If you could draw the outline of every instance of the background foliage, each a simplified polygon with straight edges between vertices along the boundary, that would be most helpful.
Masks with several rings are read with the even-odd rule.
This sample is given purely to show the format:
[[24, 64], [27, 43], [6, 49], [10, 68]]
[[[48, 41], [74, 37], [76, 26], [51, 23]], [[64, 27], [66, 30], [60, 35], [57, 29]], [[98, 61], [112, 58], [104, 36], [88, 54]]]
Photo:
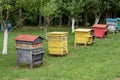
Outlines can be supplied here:
[[119, 17], [120, 15], [119, 13], [120, 9], [120, 1], [118, 0], [112, 1], [114, 0], [66, 0], [68, 1], [64, 0], [0, 0], [0, 15], [2, 15], [1, 19], [6, 18], [6, 11], [10, 12], [9, 13], [9, 20], [12, 21], [13, 25], [15, 25], [21, 20], [25, 18], [25, 19], [22, 24], [25, 25], [36, 25], [34, 26], [40, 25], [40, 26], [44, 25], [46, 17], [48, 22], [48, 23], [53, 26], [62, 26], [67, 25], [65, 26], [70, 26], [71, 22], [70, 21], [72, 17], [74, 17], [76, 21], [76, 26], [86, 26], [94, 24], [95, 20], [96, 17], [100, 17], [99, 23], [105, 23], [105, 18], [109, 17], [114, 18]]

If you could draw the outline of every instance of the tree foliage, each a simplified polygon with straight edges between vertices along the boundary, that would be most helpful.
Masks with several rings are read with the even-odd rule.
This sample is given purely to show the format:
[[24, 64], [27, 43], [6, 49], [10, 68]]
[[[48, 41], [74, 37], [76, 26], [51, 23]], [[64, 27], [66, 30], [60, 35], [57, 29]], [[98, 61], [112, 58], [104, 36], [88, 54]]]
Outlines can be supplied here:
[[[77, 20], [81, 21], [82, 24], [84, 21], [84, 15], [82, 14], [86, 14], [88, 18], [89, 18], [89, 23], [93, 23], [90, 19], [97, 18], [98, 16], [101, 20], [102, 17], [103, 19], [109, 16], [110, 17], [118, 17], [120, 16], [118, 12], [119, 12], [120, 5], [120, 1], [118, 0], [0, 0], [0, 19], [6, 21], [8, 20], [8, 18], [12, 21], [15, 26], [19, 20], [18, 10], [21, 8], [22, 12], [22, 18], [26, 17], [24, 23], [28, 24], [31, 23], [30, 25], [32, 24], [36, 24], [37, 26], [38, 20], [38, 16], [41, 15], [43, 19], [42, 20], [49, 18], [51, 23], [52, 19], [55, 20], [59, 21], [58, 18], [61, 18], [63, 21], [73, 17]], [[44, 22], [43, 20], [42, 22]], [[106, 15], [108, 16], [105, 16]], [[100, 21], [99, 22], [100, 24]]]

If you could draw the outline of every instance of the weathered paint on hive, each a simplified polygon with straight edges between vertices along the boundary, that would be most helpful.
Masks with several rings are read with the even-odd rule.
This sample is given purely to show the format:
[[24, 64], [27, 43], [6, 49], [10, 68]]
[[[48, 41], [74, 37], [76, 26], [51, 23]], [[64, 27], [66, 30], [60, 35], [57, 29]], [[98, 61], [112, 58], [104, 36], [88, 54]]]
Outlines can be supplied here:
[[22, 35], [18, 35], [15, 39], [16, 41], [16, 45], [17, 59], [17, 64], [21, 62], [22, 63], [26, 63], [30, 64], [31, 69], [33, 67], [33, 63], [37, 62], [41, 62], [42, 64], [42, 60], [44, 52], [44, 51], [42, 47], [42, 44], [43, 38], [39, 36], [30, 35], [24, 34], [20, 34]]
[[29, 43], [27, 44], [33, 43], [37, 43], [42, 42], [43, 38], [39, 36], [31, 35], [25, 34], [22, 34], [18, 35], [15, 39], [17, 43], [22, 43], [20, 44], [25, 43]]
[[28, 41], [32, 42], [40, 36], [27, 35], [28, 34], [22, 34], [18, 36], [14, 39], [16, 40], [23, 41]]
[[37, 43], [39, 44], [31, 44], [33, 45], [27, 44], [16, 44], [16, 48], [28, 49], [32, 49], [41, 48], [42, 47], [42, 43]]

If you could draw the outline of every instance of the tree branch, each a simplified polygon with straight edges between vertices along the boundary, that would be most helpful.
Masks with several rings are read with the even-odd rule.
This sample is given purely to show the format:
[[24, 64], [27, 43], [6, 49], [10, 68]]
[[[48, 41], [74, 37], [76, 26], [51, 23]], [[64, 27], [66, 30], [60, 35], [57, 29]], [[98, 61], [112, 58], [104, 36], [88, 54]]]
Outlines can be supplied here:
[[24, 18], [19, 21], [9, 32], [13, 31], [13, 29], [17, 28], [26, 18], [25, 16]]

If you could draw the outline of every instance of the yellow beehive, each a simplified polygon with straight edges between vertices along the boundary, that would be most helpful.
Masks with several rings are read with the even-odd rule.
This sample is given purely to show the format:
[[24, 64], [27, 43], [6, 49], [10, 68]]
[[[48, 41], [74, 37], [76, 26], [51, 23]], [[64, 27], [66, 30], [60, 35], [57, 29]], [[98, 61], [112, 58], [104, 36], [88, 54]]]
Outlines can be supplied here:
[[76, 29], [75, 32], [75, 40], [74, 45], [75, 47], [77, 43], [84, 44], [86, 48], [87, 44], [92, 44], [92, 40], [93, 42], [92, 37], [90, 34], [91, 33], [91, 29]]
[[64, 55], [68, 53], [68, 49], [67, 36], [68, 33], [66, 32], [49, 32], [48, 35], [48, 53], [52, 55]]

